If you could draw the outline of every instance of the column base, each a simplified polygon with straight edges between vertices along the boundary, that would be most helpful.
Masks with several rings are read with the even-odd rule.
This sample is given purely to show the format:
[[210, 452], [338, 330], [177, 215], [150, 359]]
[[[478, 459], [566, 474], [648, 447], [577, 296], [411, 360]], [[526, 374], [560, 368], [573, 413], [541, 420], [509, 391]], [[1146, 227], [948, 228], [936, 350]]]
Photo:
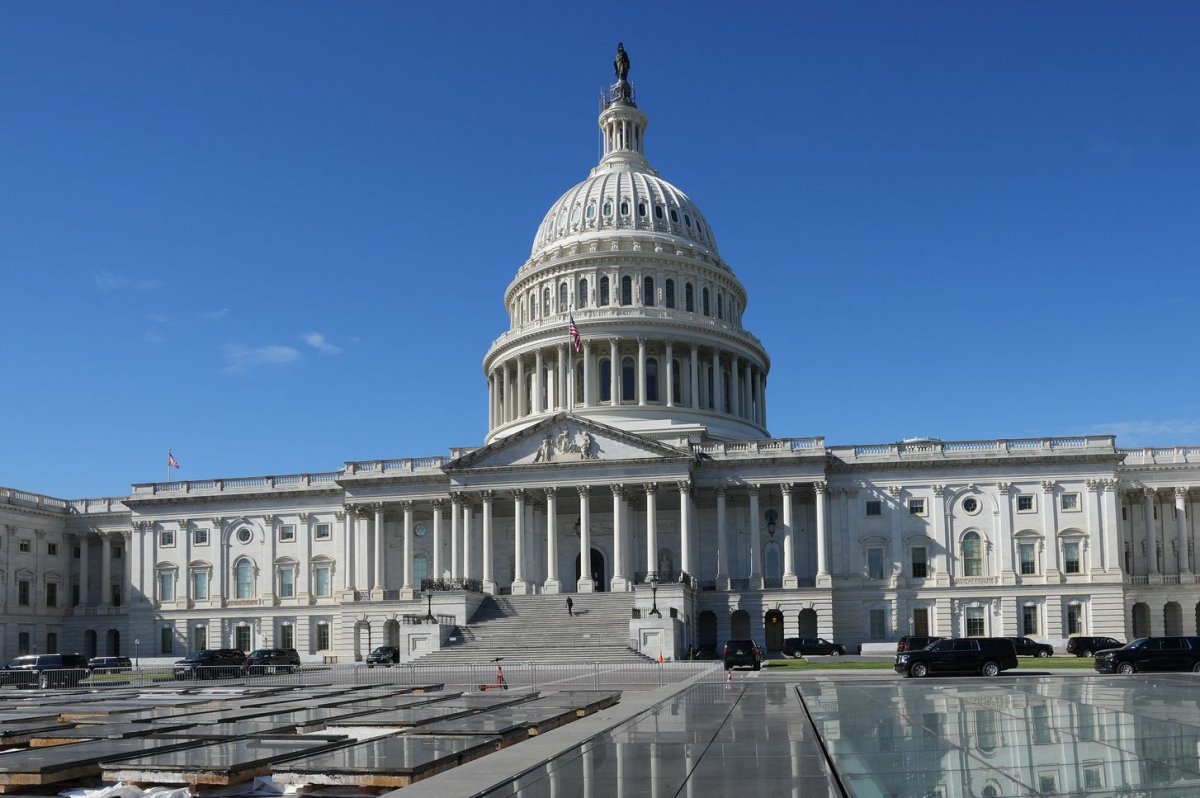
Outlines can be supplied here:
[[339, 599], [344, 602], [354, 602], [358, 591], [352, 587], [343, 589], [339, 594]]
[[828, 573], [816, 573], [814, 585], [819, 588], [832, 588], [832, 576]]
[[730, 577], [726, 574], [718, 573], [715, 578], [715, 586], [717, 591], [728, 591], [730, 588]]
[[543, 583], [542, 590], [542, 594], [557, 594], [561, 593], [561, 584], [557, 578], [551, 578], [553, 579], [548, 579]]
[[580, 578], [577, 582], [576, 588], [578, 593], [590, 593], [595, 592], [595, 586], [594, 581], [590, 578]]
[[798, 575], [794, 574], [789, 574], [785, 573], [782, 577], [782, 589], [797, 589], [799, 585]]
[[370, 590], [369, 595], [371, 601], [381, 601], [383, 598], [384, 592], [381, 587], [375, 587]]
[[511, 595], [529, 595], [533, 592], [529, 584], [524, 579], [518, 579], [513, 581], [511, 588]]
[[492, 579], [484, 579], [482, 582], [482, 589], [485, 594], [494, 595], [497, 593], [496, 584]]
[[411, 600], [416, 597], [414, 588], [411, 585], [400, 588], [399, 595], [400, 600]]
[[623, 576], [613, 576], [610, 581], [610, 592], [626, 592], [629, 590], [630, 582]]

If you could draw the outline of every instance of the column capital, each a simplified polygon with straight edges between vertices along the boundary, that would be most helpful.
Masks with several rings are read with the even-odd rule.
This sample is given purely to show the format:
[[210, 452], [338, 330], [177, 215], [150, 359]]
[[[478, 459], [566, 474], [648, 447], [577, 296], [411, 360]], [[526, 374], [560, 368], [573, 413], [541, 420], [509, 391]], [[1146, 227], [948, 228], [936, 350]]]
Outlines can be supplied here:
[[[934, 484], [930, 486], [935, 497], [943, 497], [945, 490], [945, 484]], [[1007, 487], [1008, 483], [1000, 483], [1005, 487], [1001, 488], [1001, 493], [1007, 492]]]
[[647, 342], [647, 338], [643, 337], [638, 337], [636, 340], [639, 346], [640, 347], [644, 347]]
[[586, 498], [590, 495], [591, 485], [577, 485], [576, 489], [578, 493], [581, 498]]
[[298, 518], [301, 523], [307, 523], [310, 517], [310, 513], [306, 512], [302, 512], [298, 514]]
[[689, 493], [692, 488], [692, 482], [687, 480], [683, 480], [676, 483], [677, 489], [681, 494]]
[[[262, 520], [264, 524], [268, 527], [274, 525], [275, 515], [270, 513], [262, 515]], [[181, 523], [181, 529], [185, 526]]]
[[901, 485], [892, 485], [887, 488], [887, 491], [891, 497], [896, 498], [900, 498], [904, 491], [904, 489]]
[[1120, 491], [1120, 482], [1116, 479], [1109, 479], [1103, 481], [1106, 490], [1116, 493]]
[[215, 531], [219, 532], [223, 525], [223, 517], [215, 516], [210, 519], [210, 521], [213, 526]]
[[178, 519], [179, 530], [182, 532], [186, 532], [188, 527], [190, 523], [190, 520], [186, 518]]
[[543, 488], [545, 494], [547, 502], [553, 501], [557, 499], [558, 488], [555, 486], [547, 486]]
[[823, 481], [813, 482], [813, 489], [816, 494], [824, 494], [827, 492], [828, 486], [826, 482]]
[[1147, 501], [1153, 500], [1156, 496], [1157, 492], [1155, 488], [1145, 486], [1141, 488], [1141, 493], [1146, 497]]
[[748, 495], [753, 496], [758, 496], [761, 486], [757, 483], [751, 483], [746, 486], [747, 491]]
[[785, 496], [790, 496], [794, 487], [793, 483], [780, 483], [779, 486], [781, 493]]
[[1085, 480], [1086, 489], [1091, 492], [1101, 492], [1104, 488], [1104, 484], [1103, 480], [1095, 479]]
[[657, 493], [659, 486], [657, 482], [647, 482], [643, 484], [643, 489], [647, 495], [652, 495]]
[[1053, 492], [1057, 484], [1055, 480], [1047, 480], [1041, 482], [1041, 489], [1044, 494], [1049, 494]]
[[452, 505], [463, 505], [465, 498], [463, 492], [455, 491], [450, 494], [450, 500]]
[[[480, 499], [486, 504], [490, 504], [493, 500], [495, 496], [495, 490], [484, 490], [479, 493]], [[518, 491], [514, 491], [514, 495], [519, 492]]]
[[614, 497], [623, 497], [626, 492], [625, 486], [622, 484], [611, 484], [609, 487]]
[[334, 511], [335, 520], [339, 521], [343, 521], [346, 515], [345, 509], [340, 509]]
[[400, 506], [406, 513], [412, 511], [415, 505], [415, 501], [410, 499], [408, 500], [403, 500], [399, 502]]
[[1186, 500], [1188, 493], [1188, 487], [1184, 486], [1175, 486], [1174, 491], [1174, 495], [1177, 500], [1180, 499]]
[[435, 511], [439, 511], [443, 508], [445, 500], [440, 497], [436, 497], [429, 500], [432, 507]]
[[715, 494], [719, 497], [725, 497], [727, 494], [727, 487], [723, 485], [715, 487]]

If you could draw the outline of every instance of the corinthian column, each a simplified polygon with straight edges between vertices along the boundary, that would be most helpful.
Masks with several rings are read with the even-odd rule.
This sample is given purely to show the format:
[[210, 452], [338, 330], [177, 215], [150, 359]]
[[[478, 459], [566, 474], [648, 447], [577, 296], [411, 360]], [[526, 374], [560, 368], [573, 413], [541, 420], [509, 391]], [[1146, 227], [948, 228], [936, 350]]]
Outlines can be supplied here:
[[515, 516], [514, 531], [514, 577], [511, 588], [512, 595], [525, 595], [529, 590], [524, 578], [524, 525], [526, 492], [522, 490], [513, 491]]
[[716, 590], [727, 590], [729, 586], [729, 560], [727, 546], [726, 500], [727, 490], [725, 486], [717, 486], [716, 491], [717, 507], [716, 511], [717, 543], [717, 561]]
[[[644, 488], [646, 496], [646, 554], [647, 572], [657, 573], [658, 564], [658, 545], [656, 515], [656, 501], [657, 483], [644, 483]], [[657, 578], [661, 580], [664, 575], [658, 574]]]
[[410, 599], [414, 596], [413, 573], [413, 515], [414, 501], [406, 500], [401, 503], [403, 511], [403, 536], [402, 545], [403, 561], [402, 576], [403, 582], [400, 597], [402, 599]]
[[680, 502], [680, 570], [690, 575], [692, 574], [690, 519], [691, 490], [692, 486], [691, 481], [679, 481], [677, 485]]
[[581, 593], [589, 593], [594, 591], [595, 585], [591, 577], [590, 512], [590, 485], [578, 485], [577, 490], [579, 497], [579, 553], [580, 573], [577, 583], [577, 591]]
[[1176, 486], [1174, 491], [1176, 518], [1177, 543], [1179, 570], [1179, 574], [1190, 574], [1191, 572], [1188, 555], [1188, 541], [1186, 512], [1187, 508], [1186, 502], [1188, 489], [1184, 486]]
[[494, 491], [483, 491], [481, 494], [482, 502], [482, 574], [483, 592], [491, 594], [496, 594], [496, 587], [494, 579], [492, 558], [493, 554], [493, 505]]
[[560, 592], [559, 570], [557, 544], [557, 488], [547, 486], [545, 490], [546, 500], [546, 546], [547, 566], [546, 571], [547, 577], [543, 587], [543, 592], [549, 594], [556, 594]]
[[611, 486], [613, 501], [612, 505], [613, 523], [613, 559], [611, 585], [611, 590], [615, 592], [625, 591], [629, 588], [624, 569], [624, 550], [625, 546], [623, 525], [625, 488], [621, 485], [617, 484]]
[[782, 586], [786, 589], [793, 589], [798, 587], [798, 579], [795, 571], [793, 505], [792, 489], [793, 485], [789, 483], [782, 483], [780, 487], [782, 496], [784, 533], [783, 548], [783, 565]]
[[827, 497], [827, 483], [823, 482], [814, 483], [816, 514], [817, 572], [814, 584], [819, 587], [831, 586], [831, 582], [828, 565], [827, 542], [827, 520], [828, 516]]
[[751, 589], [763, 589], [763, 578], [760, 560], [761, 553], [759, 495], [759, 484], [751, 484], [748, 488], [748, 493], [750, 533], [750, 549], [748, 561], [749, 565], [748, 570], [749, 585]]

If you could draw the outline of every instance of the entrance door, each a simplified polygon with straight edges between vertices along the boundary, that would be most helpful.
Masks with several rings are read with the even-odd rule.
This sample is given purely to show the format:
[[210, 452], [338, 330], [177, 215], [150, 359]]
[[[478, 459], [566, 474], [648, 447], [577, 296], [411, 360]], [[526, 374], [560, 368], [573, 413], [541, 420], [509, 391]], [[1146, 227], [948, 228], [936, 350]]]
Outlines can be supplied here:
[[929, 629], [928, 608], [915, 608], [913, 616], [913, 630], [912, 635], [920, 637], [929, 637]]
[[771, 610], [766, 613], [764, 620], [765, 630], [765, 645], [767, 650], [772, 651], [779, 651], [783, 649], [784, 631], [784, 617], [782, 612], [778, 610]]
[[[597, 549], [593, 547], [591, 550], [591, 576], [594, 586], [594, 591], [601, 592], [608, 590], [608, 585], [605, 578], [604, 559], [603, 554]], [[577, 582], [581, 575], [580, 562], [580, 558], [578, 554], [575, 559], [575, 573]]]

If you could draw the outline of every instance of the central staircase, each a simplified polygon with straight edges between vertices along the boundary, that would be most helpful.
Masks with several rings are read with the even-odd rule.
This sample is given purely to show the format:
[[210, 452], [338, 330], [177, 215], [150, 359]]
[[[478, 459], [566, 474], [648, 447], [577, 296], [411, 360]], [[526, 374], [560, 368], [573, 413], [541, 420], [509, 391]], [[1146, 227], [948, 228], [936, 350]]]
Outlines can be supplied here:
[[479, 663], [499, 657], [516, 662], [647, 662], [648, 658], [628, 648], [629, 624], [635, 596], [633, 592], [569, 594], [573, 602], [574, 616], [567, 616], [566, 595], [487, 596], [467, 625], [458, 629], [454, 635], [460, 641], [418, 659], [422, 665]]

